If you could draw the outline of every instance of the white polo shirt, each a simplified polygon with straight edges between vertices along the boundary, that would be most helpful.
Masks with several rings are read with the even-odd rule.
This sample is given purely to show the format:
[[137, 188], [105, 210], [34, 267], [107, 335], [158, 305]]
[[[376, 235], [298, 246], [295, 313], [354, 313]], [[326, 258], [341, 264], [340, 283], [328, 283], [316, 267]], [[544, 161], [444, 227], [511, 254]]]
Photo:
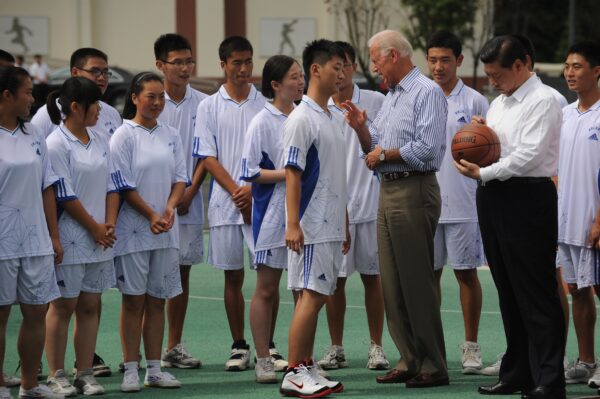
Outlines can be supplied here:
[[[110, 152], [113, 165], [112, 179], [119, 190], [135, 189], [146, 203], [158, 214], [162, 215], [174, 183], [188, 181], [180, 136], [174, 129], [159, 122], [153, 129], [148, 129], [130, 120], [126, 120], [120, 128], [115, 132], [110, 141]], [[119, 212], [116, 229], [117, 236], [115, 256], [149, 250], [169, 248], [179, 248], [178, 217], [175, 211], [175, 223], [169, 232], [156, 235], [151, 232], [149, 221], [124, 201]]]
[[[265, 104], [265, 98], [258, 92], [254, 86], [250, 84], [250, 91], [247, 99], [239, 103], [232, 99], [223, 86], [217, 92], [200, 103], [197, 114], [193, 151], [193, 155], [200, 158], [215, 157], [236, 183], [241, 186], [248, 184], [240, 179], [241, 173], [241, 160], [247, 128], [252, 118], [262, 110]], [[240, 225], [244, 224], [241, 214], [233, 202], [229, 193], [212, 179], [208, 213], [210, 227], [229, 225]]]
[[[184, 97], [179, 103], [173, 101], [165, 91], [165, 108], [159, 117], [159, 121], [174, 128], [179, 134], [181, 138], [188, 176], [192, 178], [196, 165], [198, 160], [193, 158], [192, 150], [196, 120], [196, 116], [198, 105], [209, 96], [188, 86]], [[201, 190], [194, 198], [189, 208], [189, 212], [185, 215], [179, 216], [179, 224], [187, 224], [202, 225], [204, 222], [204, 211], [202, 194]]]
[[[336, 106], [331, 97], [328, 103], [329, 111], [342, 123], [344, 134], [346, 153], [346, 165], [348, 200], [347, 209], [350, 223], [362, 223], [376, 220], [377, 215], [379, 192], [379, 180], [377, 174], [366, 167], [365, 161], [356, 132], [345, 122], [344, 110]], [[381, 93], [368, 90], [362, 90], [354, 83], [353, 93], [351, 101], [361, 109], [366, 109], [369, 120], [370, 125], [378, 113], [385, 98]]]
[[466, 85], [459, 79], [450, 95], [446, 97], [448, 104], [448, 114], [446, 126], [446, 151], [440, 169], [437, 173], [437, 179], [440, 186], [440, 192], [442, 201], [441, 214], [439, 221], [441, 223], [477, 222], [477, 212], [475, 202], [475, 195], [477, 187], [477, 182], [460, 174], [454, 165], [451, 148], [451, 142], [454, 135], [465, 125], [470, 123], [472, 117], [476, 115], [485, 116], [489, 106], [484, 96]]
[[558, 176], [558, 194], [559, 242], [584, 247], [590, 247], [588, 240], [591, 227], [600, 206], [600, 101], [596, 102], [590, 109], [582, 113], [577, 109], [579, 100], [563, 108], [563, 116], [560, 140], [560, 150]]
[[345, 141], [343, 127], [338, 119], [327, 113], [309, 97], [305, 95], [301, 103], [289, 117], [284, 126], [284, 143], [285, 165], [302, 171], [300, 209], [299, 208], [300, 224], [303, 231], [305, 244], [313, 244], [327, 242], [341, 242], [345, 240], [346, 205], [347, 201], [346, 176], [346, 164]]
[[52, 255], [53, 251], [43, 208], [42, 191], [47, 188], [58, 180], [51, 167], [51, 162], [48, 156], [46, 143], [44, 139], [34, 126], [28, 123], [25, 126], [25, 133], [19, 126], [12, 131], [0, 126], [0, 260], [35, 256]]
[[[260, 175], [260, 169], [276, 170], [284, 168], [283, 147], [283, 126], [288, 117], [268, 101], [263, 108], [252, 120], [247, 130], [241, 162], [242, 180], [249, 181]], [[261, 251], [285, 246], [285, 182], [270, 184], [262, 184], [254, 182], [252, 186], [253, 202], [252, 223], [255, 251]]]
[[[109, 140], [110, 137], [122, 123], [122, 120], [120, 115], [116, 109], [110, 105], [102, 101], [99, 101], [100, 107], [100, 112], [98, 120], [96, 124], [93, 128], [96, 131], [105, 134]], [[49, 136], [58, 126], [51, 121], [47, 109], [47, 105], [42, 105], [38, 110], [31, 120], [31, 123], [37, 127], [39, 131], [43, 133], [45, 137]]]
[[[105, 224], [106, 198], [107, 193], [117, 191], [110, 176], [110, 161], [108, 141], [103, 135], [88, 128], [89, 142], [84, 144], [62, 123], [47, 139], [48, 152], [53, 169], [59, 180], [55, 187], [57, 203], [78, 199], [89, 215], [98, 223]], [[59, 230], [61, 243], [64, 250], [62, 265], [80, 264], [100, 262], [112, 259], [114, 255], [112, 248], [105, 249], [101, 246], [96, 244], [89, 232], [66, 211], [59, 207]]]

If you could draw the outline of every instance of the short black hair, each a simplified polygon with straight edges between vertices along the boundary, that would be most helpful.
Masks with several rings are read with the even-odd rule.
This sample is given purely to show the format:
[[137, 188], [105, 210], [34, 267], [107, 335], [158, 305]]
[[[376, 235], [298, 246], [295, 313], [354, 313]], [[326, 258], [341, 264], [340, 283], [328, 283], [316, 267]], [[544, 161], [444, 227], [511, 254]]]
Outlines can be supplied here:
[[253, 54], [253, 48], [249, 40], [244, 37], [240, 36], [230, 36], [222, 41], [219, 47], [219, 57], [221, 61], [226, 62], [233, 52], [239, 52], [248, 51]]
[[82, 68], [86, 63], [89, 58], [99, 58], [104, 59], [108, 64], [108, 57], [105, 53], [100, 50], [93, 48], [79, 48], [72, 53], [70, 60], [70, 68]]
[[310, 67], [314, 64], [324, 65], [331, 59], [336, 56], [345, 61], [345, 52], [341, 47], [332, 41], [325, 39], [318, 39], [307, 44], [303, 52], [303, 67], [307, 78], [310, 79]]
[[343, 49], [343, 50], [346, 55], [351, 61], [353, 63], [357, 62], [356, 61], [356, 53], [354, 48], [350, 43], [343, 41], [335, 41], [334, 43]]
[[186, 38], [181, 35], [173, 33], [168, 33], [160, 36], [154, 43], [154, 52], [156, 60], [166, 60], [170, 51], [185, 50], [189, 50], [192, 52], [191, 44]]
[[15, 59], [13, 55], [10, 53], [4, 50], [0, 49], [0, 61], [1, 61], [5, 64], [13, 64], [15, 63]]
[[275, 95], [271, 82], [273, 81], [281, 83], [283, 79], [292, 66], [297, 61], [293, 58], [285, 55], [276, 55], [269, 58], [266, 62], [263, 69], [262, 74], [261, 92], [267, 99], [274, 99]]
[[589, 64], [592, 68], [596, 67], [600, 65], [600, 43], [596, 41], [583, 41], [574, 44], [569, 48], [567, 52], [567, 56], [571, 54], [578, 54], [584, 57]]
[[510, 69], [516, 60], [521, 60], [525, 65], [527, 58], [527, 54], [524, 46], [516, 37], [509, 35], [504, 35], [495, 37], [487, 41], [483, 46], [480, 52], [480, 60], [485, 64], [492, 63], [498, 61], [501, 67], [504, 68]]
[[513, 35], [516, 39], [520, 41], [524, 48], [526, 53], [530, 58], [531, 62], [531, 65], [532, 69], [535, 64], [535, 48], [532, 41], [526, 36], [521, 34], [513, 34]]
[[451, 32], [446, 30], [441, 30], [434, 33], [429, 39], [426, 45], [426, 55], [430, 48], [450, 48], [457, 59], [462, 53], [462, 45], [459, 38]]

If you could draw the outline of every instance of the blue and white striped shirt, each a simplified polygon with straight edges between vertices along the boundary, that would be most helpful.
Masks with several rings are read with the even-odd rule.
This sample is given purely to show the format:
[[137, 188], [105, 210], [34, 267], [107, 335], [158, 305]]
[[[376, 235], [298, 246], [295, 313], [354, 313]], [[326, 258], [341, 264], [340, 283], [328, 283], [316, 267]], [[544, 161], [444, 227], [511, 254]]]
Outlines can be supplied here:
[[447, 116], [447, 101], [440, 87], [422, 74], [415, 66], [396, 86], [389, 91], [378, 114], [370, 127], [372, 149], [377, 143], [385, 150], [400, 149], [400, 154], [405, 163], [384, 163], [378, 168], [378, 172], [419, 171], [437, 171], [441, 164], [446, 147], [445, 132]]

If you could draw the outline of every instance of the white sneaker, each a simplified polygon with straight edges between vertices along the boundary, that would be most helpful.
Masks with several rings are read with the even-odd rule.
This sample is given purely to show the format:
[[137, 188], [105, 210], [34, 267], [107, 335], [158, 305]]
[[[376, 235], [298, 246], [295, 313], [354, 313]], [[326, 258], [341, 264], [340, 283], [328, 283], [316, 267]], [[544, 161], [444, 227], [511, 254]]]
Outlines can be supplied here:
[[58, 369], [53, 377], [48, 377], [46, 385], [56, 394], [60, 394], [66, 397], [71, 397], [77, 395], [77, 390], [69, 381], [66, 372], [62, 369]]
[[343, 391], [344, 387], [342, 383], [337, 381], [330, 380], [320, 375], [313, 362], [306, 366], [310, 373], [313, 379], [318, 383], [329, 388], [331, 391], [331, 393], [339, 393]]
[[386, 357], [384, 352], [382, 346], [376, 344], [372, 342], [369, 350], [367, 368], [373, 370], [386, 370], [390, 368], [390, 364]]
[[348, 364], [345, 357], [344, 347], [336, 345], [332, 345], [326, 349], [325, 355], [322, 359], [318, 361], [320, 367], [326, 370], [342, 368], [348, 367]]
[[169, 388], [181, 388], [181, 383], [173, 375], [167, 372], [161, 371], [156, 374], [152, 375], [146, 374], [144, 382], [144, 386], [148, 387]]
[[569, 384], [588, 383], [589, 379], [593, 377], [594, 374], [598, 368], [596, 362], [591, 365], [585, 363], [577, 359], [575, 362], [571, 363], [565, 371], [565, 382]]
[[13, 399], [12, 395], [11, 395], [10, 391], [7, 386], [0, 386], [0, 399]]
[[200, 360], [195, 358], [190, 354], [181, 342], [174, 347], [170, 350], [165, 349], [164, 353], [161, 360], [161, 366], [169, 368], [179, 368], [183, 369], [200, 368], [202, 364]]
[[500, 368], [504, 354], [505, 353], [502, 353], [497, 356], [497, 358], [496, 362], [489, 366], [482, 369], [481, 368], [480, 374], [488, 376], [498, 376], [499, 374]]
[[141, 390], [139, 376], [137, 371], [132, 373], [125, 372], [124, 375], [123, 380], [120, 386], [120, 390], [123, 392], [137, 392]]
[[318, 363], [314, 363], [314, 366], [320, 376], [325, 378], [329, 378], [329, 373], [322, 368], [320, 366]]
[[79, 373], [74, 380], [73, 385], [77, 390], [79, 394], [83, 394], [87, 396], [96, 395], [101, 395], [105, 393], [104, 388], [95, 380], [93, 369]]
[[597, 367], [590, 379], [588, 381], [588, 386], [591, 388], [600, 388], [600, 367]]
[[288, 367], [288, 363], [278, 351], [276, 348], [270, 348], [269, 350], [271, 359], [274, 366], [274, 370], [277, 372], [285, 371]]
[[58, 394], [52, 391], [48, 386], [42, 385], [35, 386], [37, 387], [25, 390], [22, 386], [19, 391], [19, 399], [31, 399], [35, 398], [54, 399], [64, 399], [64, 395]]
[[278, 380], [275, 371], [274, 365], [271, 357], [267, 357], [263, 358], [257, 358], [257, 363], [256, 361], [255, 368], [256, 382], [261, 383], [276, 383]]
[[15, 376], [13, 376], [6, 374], [3, 373], [4, 386], [7, 387], [15, 387], [20, 385], [20, 378]]
[[308, 398], [319, 398], [328, 395], [332, 392], [330, 388], [326, 387], [315, 381], [310, 372], [303, 364], [299, 366], [288, 370], [284, 376], [282, 382], [280, 389], [280, 393], [285, 396]]
[[462, 370], [462, 374], [481, 374], [483, 366], [481, 355], [480, 346], [475, 342], [467, 341], [460, 345], [461, 352]]
[[227, 361], [225, 365], [225, 371], [241, 371], [246, 370], [249, 366], [250, 351], [249, 348], [245, 349], [236, 348], [232, 348], [230, 357]]

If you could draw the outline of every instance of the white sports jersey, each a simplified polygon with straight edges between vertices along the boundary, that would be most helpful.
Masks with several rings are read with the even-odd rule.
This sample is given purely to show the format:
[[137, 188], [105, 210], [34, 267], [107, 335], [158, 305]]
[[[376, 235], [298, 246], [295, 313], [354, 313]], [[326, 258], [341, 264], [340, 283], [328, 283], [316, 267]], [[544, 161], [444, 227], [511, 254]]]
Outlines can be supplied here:
[[[194, 130], [196, 122], [196, 115], [198, 104], [209, 96], [188, 86], [184, 97], [182, 101], [177, 103], [171, 99], [165, 91], [165, 107], [159, 118], [161, 122], [172, 127], [179, 132], [181, 138], [188, 176], [192, 178], [197, 163], [192, 154], [192, 148], [194, 137]], [[189, 213], [179, 217], [179, 224], [204, 224], [204, 213], [202, 193], [200, 190], [193, 200], [189, 208]]]
[[465, 85], [460, 78], [450, 95], [446, 97], [448, 104], [448, 114], [446, 126], [446, 151], [440, 169], [436, 175], [439, 183], [442, 202], [441, 213], [439, 223], [478, 222], [475, 201], [475, 194], [477, 186], [476, 180], [468, 178], [460, 174], [454, 166], [451, 148], [451, 141], [456, 132], [471, 121], [472, 116], [478, 115], [485, 116], [489, 106], [487, 100], [480, 93]]
[[[241, 163], [242, 174], [240, 178], [247, 181], [259, 176], [261, 169], [275, 170], [284, 168], [283, 149], [283, 126], [288, 117], [268, 101], [262, 110], [252, 119], [246, 135]], [[254, 182], [252, 186], [253, 202], [252, 223], [255, 251], [262, 251], [285, 246], [285, 181], [274, 184], [262, 184]]]
[[[96, 124], [93, 128], [95, 131], [106, 134], [108, 140], [110, 137], [122, 123], [122, 120], [120, 115], [116, 109], [103, 101], [99, 101], [100, 107], [100, 111], [98, 120]], [[36, 126], [41, 133], [43, 133], [44, 137], [48, 137], [58, 126], [52, 122], [49, 116], [46, 105], [42, 105], [38, 110], [31, 120], [31, 123]]]
[[0, 126], [0, 260], [35, 256], [50, 255], [54, 253], [49, 235], [43, 208], [42, 191], [58, 180], [51, 168], [51, 162], [48, 156], [46, 142], [36, 128], [30, 124], [25, 124], [25, 132], [19, 127], [11, 131]]
[[588, 240], [590, 229], [600, 205], [600, 101], [596, 102], [590, 109], [583, 113], [578, 110], [578, 100], [563, 109], [563, 119], [560, 140], [558, 183], [559, 242], [573, 245], [590, 247]]
[[326, 242], [345, 241], [347, 192], [346, 187], [346, 159], [343, 127], [338, 119], [327, 113], [309, 97], [305, 95], [301, 103], [289, 117], [284, 126], [284, 150], [286, 167], [294, 167], [302, 172], [300, 207], [299, 211], [300, 225], [303, 231], [305, 244], [313, 244]]
[[[201, 158], [215, 157], [232, 178], [240, 186], [248, 184], [240, 179], [241, 173], [241, 160], [247, 127], [254, 116], [264, 108], [265, 98], [258, 92], [254, 86], [250, 84], [250, 91], [248, 97], [245, 101], [238, 103], [230, 97], [223, 85], [219, 91], [200, 103], [197, 114], [193, 152], [193, 156]], [[244, 223], [241, 214], [233, 202], [229, 193], [213, 180], [211, 181], [208, 215], [210, 227], [229, 225], [240, 225]]]
[[[367, 168], [357, 135], [353, 129], [345, 122], [344, 110], [337, 107], [330, 97], [328, 105], [330, 112], [342, 122], [344, 131], [344, 137], [346, 144], [346, 164], [348, 201], [347, 208], [350, 223], [361, 223], [376, 220], [377, 215], [379, 192], [379, 180], [377, 174]], [[378, 92], [367, 90], [361, 90], [355, 83], [351, 101], [361, 109], [366, 109], [370, 124], [378, 113], [385, 96]]]
[[[130, 120], [126, 120], [110, 139], [110, 151], [114, 169], [112, 179], [119, 190], [135, 189], [146, 203], [158, 214], [162, 215], [174, 183], [188, 181], [180, 136], [174, 129], [159, 122], [155, 127], [150, 130]], [[128, 203], [124, 201], [119, 212], [116, 229], [117, 237], [114, 255], [119, 255], [148, 250], [171, 248], [179, 248], [178, 217], [176, 213], [173, 227], [169, 232], [156, 235], [151, 232], [148, 220], [131, 207]]]
[[[98, 223], [105, 223], [106, 199], [107, 192], [117, 192], [110, 176], [110, 161], [108, 141], [104, 135], [89, 129], [88, 133], [90, 141], [85, 145], [62, 123], [47, 139], [48, 152], [53, 169], [59, 180], [55, 187], [56, 195], [58, 203], [69, 200], [78, 199], [89, 215]], [[105, 249], [96, 243], [87, 230], [66, 211], [59, 208], [59, 228], [60, 238], [64, 251], [62, 265], [83, 264], [101, 262], [112, 259], [114, 254], [112, 248]]]

